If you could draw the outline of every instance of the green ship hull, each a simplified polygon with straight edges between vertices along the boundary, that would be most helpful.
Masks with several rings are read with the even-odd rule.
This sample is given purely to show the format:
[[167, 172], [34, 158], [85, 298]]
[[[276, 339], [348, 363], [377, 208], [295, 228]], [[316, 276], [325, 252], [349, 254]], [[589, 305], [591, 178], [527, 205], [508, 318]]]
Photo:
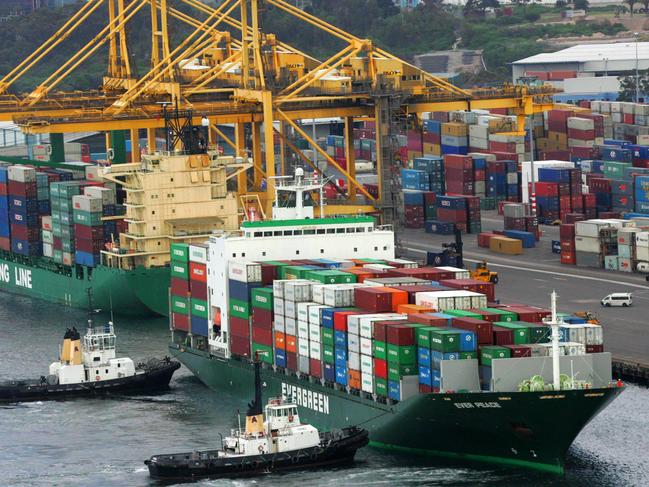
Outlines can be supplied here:
[[11, 293], [44, 300], [71, 307], [86, 309], [88, 305], [87, 289], [92, 288], [94, 306], [106, 310], [113, 309], [116, 314], [134, 316], [151, 316], [155, 314], [168, 315], [168, 304], [169, 268], [165, 267], [159, 268], [124, 270], [103, 266], [92, 268], [84, 266], [65, 267], [56, 265], [40, 259], [27, 259], [4, 253], [0, 258], [0, 290]]
[[[266, 367], [261, 370], [265, 397], [291, 394], [297, 399], [302, 419], [321, 429], [339, 428], [348, 425], [359, 425], [369, 430], [371, 446], [411, 453], [516, 466], [562, 474], [568, 449], [583, 427], [615, 398], [624, 389], [612, 388], [553, 392], [461, 393], [423, 394], [390, 405], [357, 396], [322, 384], [317, 379], [287, 375], [283, 370]], [[194, 375], [212, 390], [250, 398], [254, 371], [252, 364], [236, 359], [223, 359], [201, 351], [172, 344], [169, 351], [191, 370]]]

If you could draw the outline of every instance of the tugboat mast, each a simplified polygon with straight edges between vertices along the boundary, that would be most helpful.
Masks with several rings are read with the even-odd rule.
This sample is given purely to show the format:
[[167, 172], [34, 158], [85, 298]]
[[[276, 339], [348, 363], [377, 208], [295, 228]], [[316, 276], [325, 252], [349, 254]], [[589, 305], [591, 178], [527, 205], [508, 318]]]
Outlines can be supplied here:
[[551, 297], [551, 304], [552, 318], [550, 323], [552, 332], [551, 339], [552, 337], [552, 351], [553, 373], [553, 386], [555, 391], [560, 390], [560, 365], [559, 342], [560, 339], [559, 326], [557, 319], [557, 296], [556, 291], [553, 290]]

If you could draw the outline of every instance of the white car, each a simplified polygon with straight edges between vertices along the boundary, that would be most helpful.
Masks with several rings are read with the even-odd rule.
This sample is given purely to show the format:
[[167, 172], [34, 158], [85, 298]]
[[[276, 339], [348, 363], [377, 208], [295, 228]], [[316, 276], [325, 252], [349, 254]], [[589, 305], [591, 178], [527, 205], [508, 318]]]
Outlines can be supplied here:
[[627, 307], [632, 305], [632, 293], [613, 293], [608, 295], [601, 300], [601, 305], [606, 307], [617, 306]]

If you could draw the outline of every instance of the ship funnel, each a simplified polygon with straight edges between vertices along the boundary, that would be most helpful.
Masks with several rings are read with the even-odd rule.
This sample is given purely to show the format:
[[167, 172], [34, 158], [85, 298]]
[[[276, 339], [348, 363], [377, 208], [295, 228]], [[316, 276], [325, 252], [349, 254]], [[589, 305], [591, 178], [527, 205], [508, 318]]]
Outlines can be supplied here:
[[60, 360], [62, 363], [66, 363], [70, 361], [70, 346], [72, 334], [72, 330], [69, 328], [67, 328], [65, 333], [60, 355]]
[[255, 396], [253, 401], [249, 403], [246, 418], [246, 434], [256, 434], [263, 433], [264, 429], [264, 424], [262, 410], [262, 402], [261, 379], [260, 373], [261, 363], [255, 353], [254, 363], [255, 371]]

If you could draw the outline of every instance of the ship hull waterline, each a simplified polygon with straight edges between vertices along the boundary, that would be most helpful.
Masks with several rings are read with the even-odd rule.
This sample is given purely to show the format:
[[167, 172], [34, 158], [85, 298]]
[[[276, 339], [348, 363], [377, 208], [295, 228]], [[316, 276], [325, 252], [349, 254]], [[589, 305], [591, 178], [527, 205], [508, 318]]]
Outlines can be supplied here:
[[87, 289], [92, 288], [94, 307], [106, 310], [112, 309], [116, 315], [142, 317], [159, 315], [168, 316], [168, 304], [167, 291], [170, 279], [169, 267], [125, 270], [102, 266], [90, 269], [84, 266], [72, 267], [72, 276], [25, 262], [0, 258], [0, 291], [39, 299], [74, 308], [87, 309], [88, 304]]
[[[297, 396], [302, 420], [324, 430], [356, 425], [370, 431], [370, 446], [414, 454], [506, 465], [562, 474], [568, 449], [583, 427], [611, 402], [624, 388], [613, 388], [552, 392], [517, 392], [420, 394], [407, 400], [388, 405], [336, 390], [306, 377], [301, 378], [268, 368], [261, 370], [265, 397], [289, 393]], [[202, 382], [212, 390], [243, 397], [249, 397], [254, 373], [253, 365], [240, 360], [219, 358], [204, 352], [171, 344], [171, 354], [186, 366]]]

